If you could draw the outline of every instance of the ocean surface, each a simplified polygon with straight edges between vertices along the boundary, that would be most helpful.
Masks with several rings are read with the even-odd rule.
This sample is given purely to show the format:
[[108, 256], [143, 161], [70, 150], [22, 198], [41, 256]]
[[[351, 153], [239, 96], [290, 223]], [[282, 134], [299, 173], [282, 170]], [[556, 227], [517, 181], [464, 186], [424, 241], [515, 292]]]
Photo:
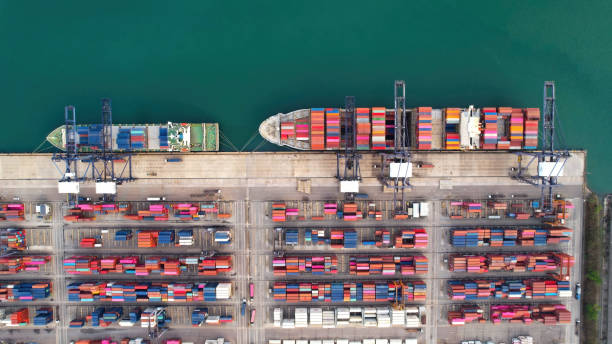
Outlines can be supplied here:
[[[2, 125], [0, 152], [50, 151], [47, 145], [39, 146], [50, 131], [63, 123], [63, 106], [75, 104], [79, 123], [99, 121], [101, 97], [112, 97], [114, 123], [196, 122], [219, 122], [222, 131], [237, 149], [258, 150], [276, 149], [269, 145], [259, 145], [258, 124], [269, 115], [300, 108], [343, 105], [345, 95], [355, 95], [357, 106], [392, 106], [394, 79], [406, 79], [408, 106], [492, 106], [541, 107], [543, 81], [556, 80], [560, 141], [565, 147], [588, 149], [588, 185], [600, 193], [612, 192], [610, 138], [612, 127], [612, 36], [610, 32], [611, 1], [264, 1], [4, 1], [0, 2], [0, 97]], [[223, 144], [225, 150], [233, 149], [230, 144]]]

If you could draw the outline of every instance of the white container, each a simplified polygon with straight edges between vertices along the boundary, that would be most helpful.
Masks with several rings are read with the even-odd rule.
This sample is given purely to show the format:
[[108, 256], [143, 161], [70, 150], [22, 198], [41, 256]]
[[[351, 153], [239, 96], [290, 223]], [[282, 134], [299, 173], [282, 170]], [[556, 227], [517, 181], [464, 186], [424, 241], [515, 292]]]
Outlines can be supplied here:
[[308, 312], [307, 308], [296, 308], [295, 311], [295, 327], [298, 328], [303, 328], [308, 327]]
[[420, 206], [419, 208], [420, 203], [416, 202], [414, 202], [413, 205], [413, 218], [419, 218], [420, 212]]
[[230, 283], [219, 283], [216, 288], [216, 298], [220, 300], [225, 300], [230, 299], [230, 298], [232, 294], [232, 284]]
[[310, 326], [319, 326], [323, 325], [323, 317], [322, 313], [323, 313], [321, 308], [310, 308], [310, 317], [309, 322]]
[[420, 205], [420, 215], [421, 217], [425, 217], [429, 216], [429, 203], [427, 202], [421, 202]]
[[283, 319], [281, 322], [281, 327], [283, 328], [290, 329], [295, 328], [295, 321], [292, 319]]
[[336, 327], [336, 323], [335, 312], [332, 310], [326, 310], [322, 312], [322, 324], [323, 328], [334, 328]]
[[405, 322], [405, 314], [403, 310], [398, 310], [394, 309], [393, 311], [392, 309], [392, 314], [391, 318], [392, 326], [404, 326]]

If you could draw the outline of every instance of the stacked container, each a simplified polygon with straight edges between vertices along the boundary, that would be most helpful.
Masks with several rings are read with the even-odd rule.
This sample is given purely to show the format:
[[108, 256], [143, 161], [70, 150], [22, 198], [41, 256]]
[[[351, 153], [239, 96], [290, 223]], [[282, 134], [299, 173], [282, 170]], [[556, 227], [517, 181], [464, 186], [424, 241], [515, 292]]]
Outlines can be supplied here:
[[139, 230], [137, 233], [137, 242], [138, 248], [152, 248], [157, 247], [157, 239], [159, 232], [157, 231]]
[[445, 150], [459, 150], [460, 148], [459, 124], [460, 120], [460, 108], [447, 108], [445, 111]]
[[130, 138], [131, 148], [135, 150], [145, 149], [145, 135], [144, 128], [142, 127], [134, 127], [130, 129]]
[[539, 299], [563, 297], [567, 297], [571, 296], [571, 291], [568, 282], [546, 279], [538, 280], [528, 279], [526, 280], [473, 280], [467, 281], [452, 280], [448, 281], [448, 286], [449, 296], [454, 300], [466, 300], [470, 301], [477, 300], [485, 300], [490, 298], [503, 299], [520, 299], [524, 298], [531, 299]]
[[324, 206], [324, 214], [327, 215], [336, 215], [337, 211], [337, 204], [335, 203], [325, 203]]
[[[498, 115], [500, 119], [498, 131], [501, 135], [498, 140], [497, 147], [498, 150], [510, 150], [510, 132], [511, 120], [512, 108], [508, 107], [498, 107]], [[501, 126], [505, 125], [505, 127]]]
[[482, 149], [494, 149], [497, 147], [498, 137], [497, 113], [495, 108], [483, 108], [483, 132]]
[[483, 323], [485, 322], [484, 315], [484, 311], [478, 306], [474, 305], [466, 306], [468, 305], [460, 307], [459, 311], [448, 311], [448, 320], [450, 325], [457, 326], [461, 326], [469, 323], [476, 322]]
[[370, 139], [371, 131], [370, 116], [370, 112], [369, 108], [357, 108], [356, 111], [357, 133], [356, 141], [357, 149], [360, 150], [370, 150]]
[[422, 150], [430, 150], [432, 147], [432, 117], [431, 113], [432, 109], [431, 107], [420, 107], [416, 110], [418, 111], [417, 116], [417, 126], [416, 130], [417, 138], [417, 149]]
[[44, 326], [52, 322], [53, 320], [53, 312], [51, 308], [43, 308], [35, 310], [35, 314], [33, 320], [33, 324], [36, 326]]
[[[301, 117], [303, 118], [296, 119], [295, 125], [296, 127], [296, 140], [301, 141], [307, 142], [310, 140], [309, 123], [309, 118], [305, 117]], [[317, 110], [317, 111], [322, 113], [324, 109], [312, 109], [311, 113], [312, 115], [312, 111]]]
[[274, 222], [282, 222], [286, 221], [286, 205], [283, 203], [274, 203], [272, 206], [272, 218]]
[[323, 108], [312, 108], [310, 116], [310, 126], [311, 150], [323, 150], [325, 147], [325, 116]]
[[68, 301], [75, 302], [178, 302], [200, 302], [204, 301], [211, 302], [219, 300], [226, 300], [231, 297], [232, 283], [210, 282], [179, 283], [165, 282], [130, 282], [122, 281], [120, 282], [73, 282], [67, 286], [68, 294]]
[[14, 204], [0, 204], [0, 221], [4, 220], [11, 221], [25, 221], [24, 214], [24, 203], [16, 203]]
[[362, 215], [361, 211], [358, 210], [358, 207], [356, 203], [344, 203], [343, 208], [343, 217], [344, 221], [355, 221], [361, 219]]
[[386, 136], [385, 138], [386, 130], [385, 132], [386, 109], [383, 107], [372, 107], [372, 127], [371, 142], [373, 150], [382, 150], [386, 149]]
[[[393, 110], [388, 110], [390, 111], [386, 111], [385, 121], [386, 135], [385, 137], [386, 141], [386, 148], [389, 149], [393, 149], [395, 146], [395, 141], [394, 143], [395, 135], [395, 111]], [[406, 122], [409, 123], [409, 121]]]
[[423, 301], [426, 295], [424, 282], [420, 281], [402, 282], [398, 281], [390, 282], [365, 282], [323, 282], [319, 283], [303, 282], [274, 282], [272, 288], [274, 301], [279, 301], [292, 303], [299, 302], [384, 302]]
[[531, 254], [487, 254], [486, 256], [470, 255], [454, 255], [449, 258], [449, 270], [455, 272], [482, 273], [496, 271], [527, 272], [548, 272], [557, 270], [560, 266], [571, 267], [574, 263], [574, 258], [564, 253], [535, 253]]
[[336, 150], [340, 148], [340, 114], [339, 109], [335, 108], [327, 108], [325, 122], [326, 120], [326, 148], [329, 149]]
[[351, 256], [349, 259], [349, 273], [356, 275], [393, 275], [397, 274], [406, 275], [423, 274], [428, 272], [427, 263], [429, 262], [425, 256]]
[[491, 305], [490, 312], [491, 321], [495, 324], [499, 324], [505, 321], [512, 323], [520, 323], [531, 324], [534, 320], [541, 322], [545, 325], [568, 324], [571, 322], [571, 313], [564, 305], [558, 304], [548, 304], [544, 305], [533, 306], [525, 305]]
[[159, 143], [160, 149], [169, 149], [168, 138], [168, 128], [166, 127], [160, 127], [159, 130]]
[[295, 138], [295, 122], [282, 122], [281, 125], [281, 140], [284, 141]]
[[26, 231], [25, 229], [16, 229], [8, 228], [10, 229], [0, 230], [0, 249], [17, 250], [22, 251], [27, 248]]
[[299, 241], [299, 230], [297, 229], [289, 229], [285, 230], [285, 244], [293, 246], [298, 245]]
[[344, 248], [357, 248], [357, 232], [354, 230], [349, 229], [345, 229], [344, 232]]
[[415, 229], [404, 229], [396, 236], [394, 248], [426, 248], [428, 243], [428, 236], [424, 228], [419, 228]]
[[4, 281], [0, 283], [0, 301], [8, 302], [25, 301], [32, 301], [46, 298], [50, 296], [51, 290], [51, 282], [45, 282], [32, 283], [28, 282], [6, 282]]
[[22, 272], [34, 272], [39, 271], [42, 266], [46, 264], [50, 261], [50, 256], [25, 256], [23, 257], [0, 257], [0, 274], [14, 274]]
[[538, 130], [540, 115], [540, 108], [525, 108], [526, 116], [524, 133], [525, 135], [524, 149], [537, 149], [538, 143]]
[[510, 149], [522, 149], [523, 142], [524, 136], [523, 137], [524, 125], [524, 118], [522, 109], [513, 108], [510, 119]]
[[128, 128], [119, 128], [119, 129], [116, 140], [117, 148], [120, 150], [130, 150], [131, 146], [130, 145], [130, 129]]
[[327, 274], [338, 274], [338, 261], [336, 256], [309, 256], [307, 257], [283, 257], [273, 258], [273, 270], [275, 276], [297, 275], [306, 274], [320, 275]]
[[553, 228], [545, 229], [541, 228], [533, 229], [529, 228], [511, 229], [489, 229], [485, 228], [467, 229], [463, 229], [453, 228], [452, 231], [451, 242], [454, 247], [468, 247], [491, 246], [495, 247], [508, 246], [542, 246], [570, 242], [572, 230], [568, 228]]

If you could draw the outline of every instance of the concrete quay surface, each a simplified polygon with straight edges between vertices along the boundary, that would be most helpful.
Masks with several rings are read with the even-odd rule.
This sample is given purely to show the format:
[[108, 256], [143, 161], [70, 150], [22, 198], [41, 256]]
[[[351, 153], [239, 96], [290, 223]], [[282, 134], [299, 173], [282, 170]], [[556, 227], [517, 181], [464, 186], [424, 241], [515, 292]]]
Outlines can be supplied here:
[[[576, 205], [565, 225], [574, 230], [573, 240], [569, 244], [556, 247], [522, 247], [497, 249], [492, 247], [457, 250], [450, 245], [448, 231], [453, 226], [500, 226], [539, 225], [539, 220], [532, 219], [528, 221], [477, 219], [453, 221], [444, 213], [447, 200], [485, 200], [491, 193], [503, 200], [517, 199], [526, 200], [540, 198], [540, 189], [512, 179], [508, 176], [519, 161], [516, 154], [504, 152], [414, 152], [412, 160], [435, 165], [430, 169], [415, 168], [410, 182], [414, 187], [405, 193], [406, 200], [427, 200], [431, 203], [430, 217], [398, 221], [386, 218], [382, 221], [296, 221], [279, 224], [270, 220], [270, 201], [288, 201], [308, 213], [315, 202], [343, 200], [336, 177], [336, 155], [332, 153], [291, 152], [255, 153], [141, 154], [133, 156], [132, 168], [135, 181], [118, 186], [117, 201], [143, 202], [148, 196], [165, 196], [168, 201], [201, 201], [213, 199], [204, 195], [207, 190], [221, 190], [218, 200], [226, 202], [232, 218], [224, 222], [182, 223], [178, 221], [163, 223], [138, 223], [110, 217], [87, 223], [63, 222], [66, 207], [65, 196], [57, 194], [57, 181], [61, 176], [48, 154], [0, 154], [0, 202], [11, 202], [14, 196], [30, 206], [42, 200], [53, 206], [52, 220], [41, 221], [31, 217], [20, 223], [0, 222], [0, 228], [20, 228], [37, 229], [31, 241], [37, 244], [35, 251], [53, 255], [52, 267], [43, 276], [54, 283], [53, 300], [31, 304], [56, 306], [60, 322], [40, 331], [32, 327], [9, 329], [0, 327], [0, 338], [48, 343], [68, 343], [72, 340], [146, 336], [146, 328], [68, 329], [69, 321], [96, 304], [67, 303], [66, 284], [83, 277], [65, 276], [61, 262], [63, 258], [75, 254], [83, 255], [182, 254], [175, 249], [140, 251], [131, 246], [105, 247], [97, 251], [76, 248], [78, 238], [95, 234], [106, 228], [169, 228], [224, 226], [233, 233], [233, 244], [219, 251], [233, 256], [234, 269], [229, 277], [235, 284], [234, 296], [230, 301], [206, 305], [211, 309], [221, 308], [234, 316], [234, 323], [220, 327], [190, 327], [188, 309], [196, 305], [168, 305], [174, 321], [164, 339], [180, 337], [201, 344], [205, 338], [223, 337], [233, 343], [266, 343], [268, 339], [387, 338], [417, 338], [419, 343], [458, 343], [462, 340], [485, 339], [506, 342], [514, 335], [531, 335], [539, 343], [578, 343], [574, 321], [580, 317], [580, 305], [574, 298], [552, 300], [566, 305], [572, 312], [572, 324], [553, 326], [509, 324], [493, 325], [489, 323], [456, 327], [449, 326], [445, 316], [449, 307], [461, 305], [451, 301], [446, 294], [446, 279], [467, 277], [449, 272], [444, 259], [449, 253], [546, 252], [553, 250], [572, 254], [577, 260], [571, 274], [572, 289], [582, 274], [582, 231], [586, 152], [574, 151], [554, 192]], [[283, 329], [272, 327], [271, 308], [297, 305], [274, 302], [268, 290], [272, 282], [284, 280], [272, 274], [271, 259], [275, 250], [274, 227], [304, 228], [357, 228], [365, 234], [381, 228], [425, 227], [429, 234], [429, 246], [423, 250], [336, 250], [320, 247], [306, 249], [295, 253], [336, 254], [345, 258], [350, 254], [423, 254], [429, 258], [429, 273], [417, 277], [427, 282], [427, 322], [421, 334], [410, 333], [401, 328], [348, 328], [326, 329], [315, 328]], [[378, 177], [381, 160], [379, 153], [361, 153], [361, 189], [386, 215], [392, 212], [393, 192], [384, 192]], [[240, 316], [240, 301], [248, 295], [248, 285], [255, 283], [255, 298], [248, 306], [257, 310], [255, 325], [250, 325], [247, 317]], [[95, 198], [93, 181], [81, 183], [81, 196]], [[473, 276], [468, 278], [513, 278], [511, 272]], [[311, 194], [297, 191], [298, 181], [310, 180]], [[20, 275], [0, 275], [0, 280], [28, 280], [36, 277]], [[202, 237], [198, 244], [201, 249], [220, 249]], [[181, 276], [180, 281], [202, 281], [207, 276]], [[321, 281], [317, 276], [299, 276], [301, 281]], [[182, 158], [181, 162], [168, 164], [165, 160], [169, 156]], [[508, 300], [491, 301], [480, 303], [483, 308], [492, 303], [512, 303]], [[299, 303], [299, 307], [330, 305], [319, 303]], [[536, 175], [537, 165], [534, 161], [527, 172]], [[100, 278], [120, 280], [130, 279], [123, 275]], [[355, 277], [340, 274], [333, 279], [344, 280]], [[0, 303], [0, 307], [17, 307], [15, 303]], [[159, 276], [150, 276], [149, 280], [160, 280]], [[86, 165], [80, 165], [79, 172], [85, 171]]]

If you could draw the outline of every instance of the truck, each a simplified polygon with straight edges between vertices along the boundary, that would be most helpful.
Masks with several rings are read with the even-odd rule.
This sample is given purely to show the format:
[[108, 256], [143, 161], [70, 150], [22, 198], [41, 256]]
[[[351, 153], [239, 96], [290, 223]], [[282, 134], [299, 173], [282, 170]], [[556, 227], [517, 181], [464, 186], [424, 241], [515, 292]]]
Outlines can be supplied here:
[[245, 316], [246, 312], [246, 310], [247, 302], [245, 298], [242, 299], [241, 310], [241, 316]]
[[183, 160], [180, 158], [167, 158], [164, 160], [168, 163], [175, 162], [180, 162]]
[[231, 242], [231, 235], [229, 231], [216, 231], [214, 234], [214, 240], [216, 243], [223, 244], [230, 244]]
[[366, 199], [368, 198], [368, 194], [364, 193], [357, 193], [356, 195], [355, 193], [355, 198], [358, 199]]
[[160, 196], [158, 197], [147, 197], [147, 201], [166, 201], [166, 197]]
[[249, 287], [250, 295], [250, 301], [253, 302], [254, 296], [254, 283], [250, 283]]
[[576, 284], [575, 294], [575, 298], [578, 300], [580, 300], [581, 296], [581, 284], [579, 283]]
[[254, 308], [251, 311], [250, 323], [251, 325], [255, 323], [255, 318], [256, 312]]

